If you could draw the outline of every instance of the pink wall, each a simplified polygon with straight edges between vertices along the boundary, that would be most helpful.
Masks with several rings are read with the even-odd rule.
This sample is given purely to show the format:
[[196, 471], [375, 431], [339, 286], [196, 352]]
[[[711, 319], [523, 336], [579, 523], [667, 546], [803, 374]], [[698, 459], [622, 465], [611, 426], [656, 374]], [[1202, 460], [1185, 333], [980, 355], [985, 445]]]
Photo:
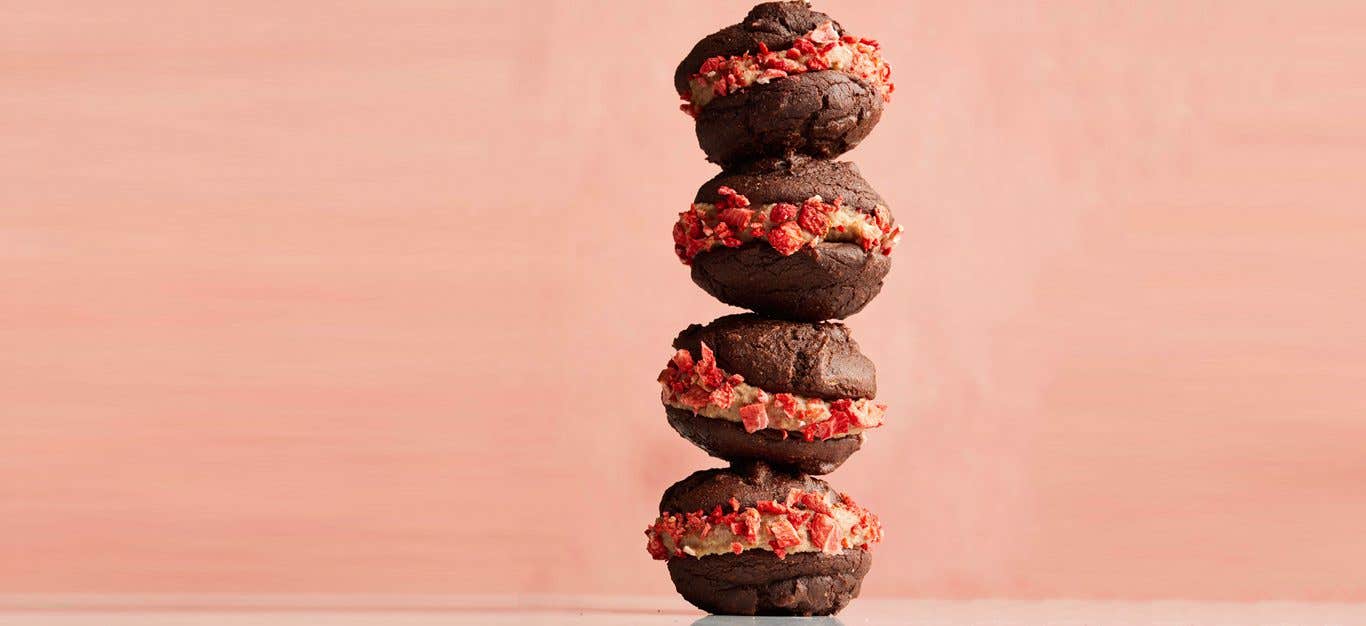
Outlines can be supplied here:
[[[667, 239], [673, 217], [714, 169], [703, 161], [669, 86], [673, 65], [696, 38], [742, 15], [744, 2], [406, 2], [58, 3], [23, 0], [0, 9], [0, 536], [0, 591], [139, 591], [670, 592], [664, 569], [645, 555], [641, 533], [665, 485], [711, 462], [665, 426], [653, 379], [678, 328], [728, 312], [690, 284]], [[910, 230], [883, 296], [851, 323], [879, 370], [892, 421], [832, 481], [881, 513], [889, 531], [866, 589], [870, 594], [1366, 599], [1366, 280], [1366, 122], [1365, 7], [1359, 2], [827, 2], [847, 26], [885, 41], [900, 88], [879, 129], [852, 155]]]

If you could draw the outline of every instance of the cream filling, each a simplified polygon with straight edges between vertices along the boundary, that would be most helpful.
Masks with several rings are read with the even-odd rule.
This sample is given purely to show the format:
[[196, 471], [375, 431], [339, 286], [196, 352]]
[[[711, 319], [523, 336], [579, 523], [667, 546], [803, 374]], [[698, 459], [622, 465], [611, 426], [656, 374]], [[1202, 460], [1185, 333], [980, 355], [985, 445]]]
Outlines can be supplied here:
[[[828, 218], [830, 226], [824, 234], [814, 234], [804, 229], [799, 229], [800, 237], [804, 243], [815, 243], [821, 241], [851, 243], [862, 243], [869, 240], [878, 242], [878, 246], [888, 248], [895, 244], [901, 229], [895, 228], [886, 233], [879, 227], [874, 216], [849, 206], [839, 205], [836, 210], [825, 214]], [[692, 208], [708, 222], [715, 221], [724, 210], [711, 203], [693, 203]], [[768, 224], [771, 211], [779, 203], [770, 203], [751, 208], [755, 211], [750, 223]], [[747, 228], [732, 234], [739, 242], [746, 243], [758, 239]], [[890, 212], [885, 206], [879, 205], [874, 209], [874, 213], [890, 217]], [[813, 196], [813, 200], [824, 202], [820, 196]]]
[[[799, 542], [783, 549], [786, 554], [823, 551], [813, 538], [810, 524], [804, 524], [799, 528], [792, 526], [785, 514], [760, 513], [757, 540], [751, 543], [746, 537], [734, 534], [730, 528], [723, 524], [711, 526], [705, 537], [697, 532], [686, 532], [677, 542], [673, 536], [662, 534], [659, 539], [671, 555], [680, 549], [685, 555], [696, 557], [735, 553], [735, 544], [740, 544], [741, 551], [756, 549], [775, 551], [771, 543], [775, 538], [774, 525], [781, 527], [785, 524], [795, 532]], [[834, 537], [828, 540], [824, 551], [832, 553], [845, 549], [860, 547], [875, 541], [873, 528], [861, 524], [860, 516], [839, 504], [831, 504], [830, 515], [833, 520]]]
[[[746, 383], [732, 385], [733, 400], [728, 406], [720, 407], [710, 404], [700, 407], [693, 407], [674, 399], [667, 385], [662, 389], [662, 401], [666, 406], [691, 411], [704, 417], [745, 424], [746, 420], [741, 413], [742, 408], [755, 403], [768, 401], [765, 407], [768, 418], [766, 427], [798, 433], [809, 425], [831, 419], [830, 403], [821, 399], [792, 395], [793, 408], [791, 416], [775, 402], [771, 402], [774, 395]], [[851, 410], [865, 426], [851, 426], [847, 432], [831, 435], [832, 439], [858, 434], [867, 429], [882, 426], [885, 409], [873, 401], [866, 399], [854, 399], [852, 403]]]
[[[876, 46], [861, 42], [843, 41], [828, 21], [806, 37], [816, 43], [817, 51], [803, 53], [795, 57], [789, 57], [787, 50], [730, 57], [718, 68], [696, 74], [689, 79], [689, 101], [694, 110], [700, 110], [715, 98], [755, 84], [767, 84], [773, 79], [818, 70], [807, 66], [812, 59], [824, 62], [830, 70], [839, 71], [859, 78], [881, 90], [886, 95], [889, 89], [886, 85], [887, 69]], [[835, 43], [832, 48], [824, 52], [818, 50], [829, 43]], [[718, 83], [728, 83], [723, 88], [717, 88]]]

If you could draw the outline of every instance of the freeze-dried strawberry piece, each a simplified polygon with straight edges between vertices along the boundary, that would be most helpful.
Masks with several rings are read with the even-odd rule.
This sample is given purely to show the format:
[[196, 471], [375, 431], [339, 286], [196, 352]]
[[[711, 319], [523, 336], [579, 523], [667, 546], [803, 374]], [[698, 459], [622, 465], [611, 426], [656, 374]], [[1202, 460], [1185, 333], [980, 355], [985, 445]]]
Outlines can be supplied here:
[[814, 513], [804, 513], [797, 510], [790, 510], [786, 515], [788, 521], [792, 523], [794, 527], [799, 528], [803, 526]]
[[785, 518], [778, 518], [768, 523], [768, 528], [773, 537], [773, 546], [780, 548], [786, 548], [798, 545], [802, 542], [796, 530], [790, 522]]
[[673, 240], [676, 246], [685, 246], [689, 240], [687, 228], [682, 221], [679, 221], [674, 224], [672, 231]]
[[818, 51], [812, 41], [803, 37], [804, 38], [799, 38], [793, 41], [793, 48], [803, 54], [813, 54]]
[[732, 496], [728, 501], [734, 512], [739, 512], [740, 508], [739, 500]]
[[780, 224], [792, 220], [797, 216], [798, 210], [798, 206], [788, 203], [777, 203], [770, 209], [769, 218], [774, 224]]
[[679, 371], [686, 374], [692, 371], [694, 364], [693, 358], [687, 349], [682, 349], [677, 351], [672, 359], [672, 363], [677, 367]]
[[727, 408], [732, 404], [734, 396], [733, 388], [728, 384], [724, 384], [712, 391], [709, 397], [709, 405], [720, 408]]
[[805, 242], [802, 237], [800, 227], [794, 222], [786, 222], [768, 232], [767, 238], [770, 244], [783, 256], [789, 256], [801, 248]]
[[741, 208], [750, 206], [749, 199], [732, 188], [725, 186], [719, 186], [717, 190], [718, 195], [722, 196], [722, 200], [717, 205], [722, 208]]
[[716, 56], [708, 58], [704, 61], [698, 72], [700, 74], [706, 74], [717, 70], [725, 66], [727, 59], [723, 56]]
[[686, 262], [690, 262], [694, 258], [709, 247], [705, 241], [697, 240], [694, 239], [687, 242], [683, 248], [684, 251], [680, 258]]
[[801, 209], [797, 220], [799, 225], [805, 230], [817, 236], [824, 236], [830, 228], [830, 219], [827, 213], [817, 206], [813, 206], [808, 204]]
[[779, 514], [785, 514], [787, 511], [787, 507], [781, 503], [769, 500], [756, 501], [755, 508], [762, 513]]
[[774, 394], [774, 401], [787, 417], [795, 417], [796, 407], [795, 397], [791, 394], [785, 393]]
[[752, 433], [767, 427], [769, 423], [769, 419], [766, 405], [762, 403], [755, 403], [742, 407], [739, 412], [746, 432]]
[[677, 396], [678, 401], [686, 406], [696, 411], [708, 405], [711, 400], [711, 392], [705, 389], [693, 388]]
[[800, 497], [800, 504], [807, 509], [828, 515], [831, 515], [831, 510], [821, 494], [809, 492], [803, 492]]
[[812, 442], [818, 439], [824, 441], [836, 435], [834, 425], [831, 420], [826, 420], [811, 424], [803, 428], [802, 431], [805, 441]]
[[853, 402], [845, 397], [831, 402], [829, 407], [831, 418], [838, 430], [841, 429], [846, 432], [850, 426], [854, 425], [858, 420], [853, 413], [852, 408]]
[[831, 516], [824, 514], [816, 514], [810, 519], [808, 530], [812, 543], [824, 553], [833, 553], [839, 551], [839, 539], [834, 520]]
[[744, 548], [742, 544], [738, 542], [732, 542], [731, 547], [731, 551], [735, 554], [740, 554]]
[[755, 211], [738, 207], [724, 209], [718, 216], [721, 222], [729, 226], [729, 228], [736, 232], [743, 231], [749, 224]]
[[723, 371], [717, 367], [713, 351], [703, 342], [700, 346], [701, 357], [696, 363], [695, 368], [700, 384], [707, 389], [713, 389], [720, 386], [724, 382], [726, 377]]
[[669, 557], [669, 553], [663, 544], [661, 537], [657, 534], [653, 534], [647, 529], [648, 540], [647, 547], [648, 552], [654, 560], [667, 560]]
[[710, 525], [705, 520], [705, 515], [700, 511], [695, 512], [686, 514], [686, 521], [684, 527], [685, 532], [694, 532], [704, 537], [710, 532]]
[[748, 543], [753, 543], [757, 542], [761, 519], [759, 512], [752, 508], [747, 508], [731, 525], [731, 530], [733, 534], [739, 537], [743, 537]]

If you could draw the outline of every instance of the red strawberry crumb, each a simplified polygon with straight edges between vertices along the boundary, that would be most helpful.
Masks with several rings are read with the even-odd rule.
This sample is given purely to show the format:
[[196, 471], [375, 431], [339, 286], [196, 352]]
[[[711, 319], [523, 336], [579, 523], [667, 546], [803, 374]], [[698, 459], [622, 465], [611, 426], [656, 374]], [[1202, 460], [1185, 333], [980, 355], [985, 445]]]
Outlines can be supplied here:
[[827, 214], [818, 208], [808, 205], [802, 208], [799, 215], [798, 220], [799, 225], [806, 231], [818, 236], [824, 236], [830, 228], [830, 220]]
[[684, 373], [688, 373], [692, 370], [694, 363], [690, 353], [686, 350], [678, 350], [675, 354], [672, 360], [673, 364], [678, 367], [678, 369]]
[[796, 405], [795, 397], [791, 394], [783, 393], [778, 393], [774, 395], [774, 401], [785, 414], [790, 418], [795, 417]]
[[755, 502], [755, 508], [759, 510], [761, 513], [784, 514], [787, 512], [787, 507], [781, 503], [776, 502], [769, 500], [764, 500]]
[[699, 70], [699, 73], [706, 74], [715, 71], [725, 65], [727, 60], [724, 56], [715, 56], [705, 60]]
[[797, 216], [798, 210], [798, 206], [788, 203], [777, 203], [772, 208], [769, 215], [769, 219], [775, 224], [780, 224], [792, 220]]
[[765, 428], [769, 425], [769, 421], [766, 404], [761, 403], [755, 403], [742, 407], [739, 412], [745, 429], [749, 434]]
[[810, 510], [829, 515], [831, 511], [828, 504], [825, 502], [824, 497], [820, 494], [809, 492], [803, 492], [800, 497], [800, 502], [802, 506]]
[[691, 389], [678, 396], [679, 402], [691, 408], [695, 411], [707, 406], [711, 400], [711, 393], [705, 389], [697, 389]]
[[794, 253], [804, 245], [801, 234], [800, 228], [795, 222], [786, 222], [768, 232], [767, 239], [777, 252], [784, 256], [789, 256]]
[[733, 389], [729, 384], [724, 384], [711, 392], [709, 399], [709, 405], [721, 408], [727, 408], [732, 404], [734, 396]]
[[753, 210], [736, 207], [726, 209], [720, 213], [719, 218], [721, 222], [727, 225], [733, 230], [738, 232], [744, 230], [749, 224], [754, 212]]
[[647, 545], [647, 551], [654, 560], [667, 560], [669, 555], [663, 544], [661, 538], [657, 535], [650, 535], [650, 529], [645, 532], [650, 536]]
[[785, 518], [778, 518], [769, 523], [768, 528], [773, 537], [773, 544], [775, 548], [786, 548], [798, 545], [802, 542], [796, 530], [790, 522]]
[[831, 516], [824, 514], [816, 514], [810, 520], [808, 528], [812, 543], [820, 548], [822, 552], [831, 553], [838, 551], [838, 538], [835, 532], [835, 522]]

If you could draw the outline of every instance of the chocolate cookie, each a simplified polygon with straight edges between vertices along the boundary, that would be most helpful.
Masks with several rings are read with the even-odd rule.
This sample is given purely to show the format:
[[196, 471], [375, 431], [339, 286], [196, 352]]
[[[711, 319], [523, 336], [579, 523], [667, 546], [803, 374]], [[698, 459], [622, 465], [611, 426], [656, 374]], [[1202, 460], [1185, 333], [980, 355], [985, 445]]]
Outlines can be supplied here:
[[830, 473], [862, 446], [864, 430], [881, 426], [886, 407], [873, 401], [876, 394], [876, 371], [843, 325], [835, 322], [805, 323], [764, 318], [752, 313], [722, 317], [705, 326], [693, 325], [681, 332], [672, 345], [678, 351], [660, 375], [667, 420], [682, 436], [715, 457], [733, 461], [758, 459], [811, 474]]
[[717, 367], [730, 373], [742, 375], [746, 383], [773, 393], [789, 393], [829, 400], [851, 397], [874, 398], [877, 392], [875, 364], [862, 353], [849, 328], [838, 322], [807, 323], [767, 318], [751, 313], [722, 316], [705, 325], [692, 324], [678, 334], [672, 344], [673, 348], [687, 350], [699, 355], [703, 342], [712, 349]]
[[714, 101], [697, 114], [695, 129], [699, 146], [706, 154], [709, 161], [725, 166], [760, 157], [805, 154], [825, 158], [834, 158], [854, 148], [869, 135], [880, 119], [884, 103], [882, 93], [860, 80], [835, 71], [826, 70], [786, 78], [754, 86]]
[[690, 264], [693, 281], [721, 301], [772, 316], [800, 320], [840, 319], [859, 311], [878, 294], [890, 266], [889, 256], [902, 233], [881, 197], [866, 182], [852, 163], [817, 160], [801, 156], [788, 159], [764, 159], [721, 174], [701, 186], [688, 210], [681, 213], [673, 234], [676, 252], [683, 263]]
[[860, 582], [871, 566], [869, 547], [881, 539], [881, 527], [876, 517], [821, 480], [780, 470], [759, 462], [697, 472], [667, 489], [660, 503], [661, 516], [646, 531], [649, 552], [657, 559], [666, 560], [675, 588], [687, 601], [710, 613], [741, 615], [832, 615], [859, 594]]
[[830, 159], [856, 146], [879, 121], [882, 108], [894, 88], [877, 42], [852, 36], [825, 14], [812, 11], [804, 1], [759, 3], [742, 21], [700, 40], [677, 67], [673, 83], [685, 102], [683, 109], [695, 117], [698, 140], [708, 159], [724, 166], [764, 156], [786, 156], [802, 153]]
[[798, 155], [787, 158], [771, 158], [758, 160], [721, 172], [701, 185], [695, 195], [694, 202], [719, 203], [726, 199], [719, 190], [728, 187], [747, 197], [752, 204], [761, 205], [782, 202], [801, 202], [814, 196], [820, 196], [827, 200], [842, 199], [842, 205], [871, 215], [878, 206], [887, 206], [886, 202], [862, 176], [856, 164], [848, 161], [831, 161]]

